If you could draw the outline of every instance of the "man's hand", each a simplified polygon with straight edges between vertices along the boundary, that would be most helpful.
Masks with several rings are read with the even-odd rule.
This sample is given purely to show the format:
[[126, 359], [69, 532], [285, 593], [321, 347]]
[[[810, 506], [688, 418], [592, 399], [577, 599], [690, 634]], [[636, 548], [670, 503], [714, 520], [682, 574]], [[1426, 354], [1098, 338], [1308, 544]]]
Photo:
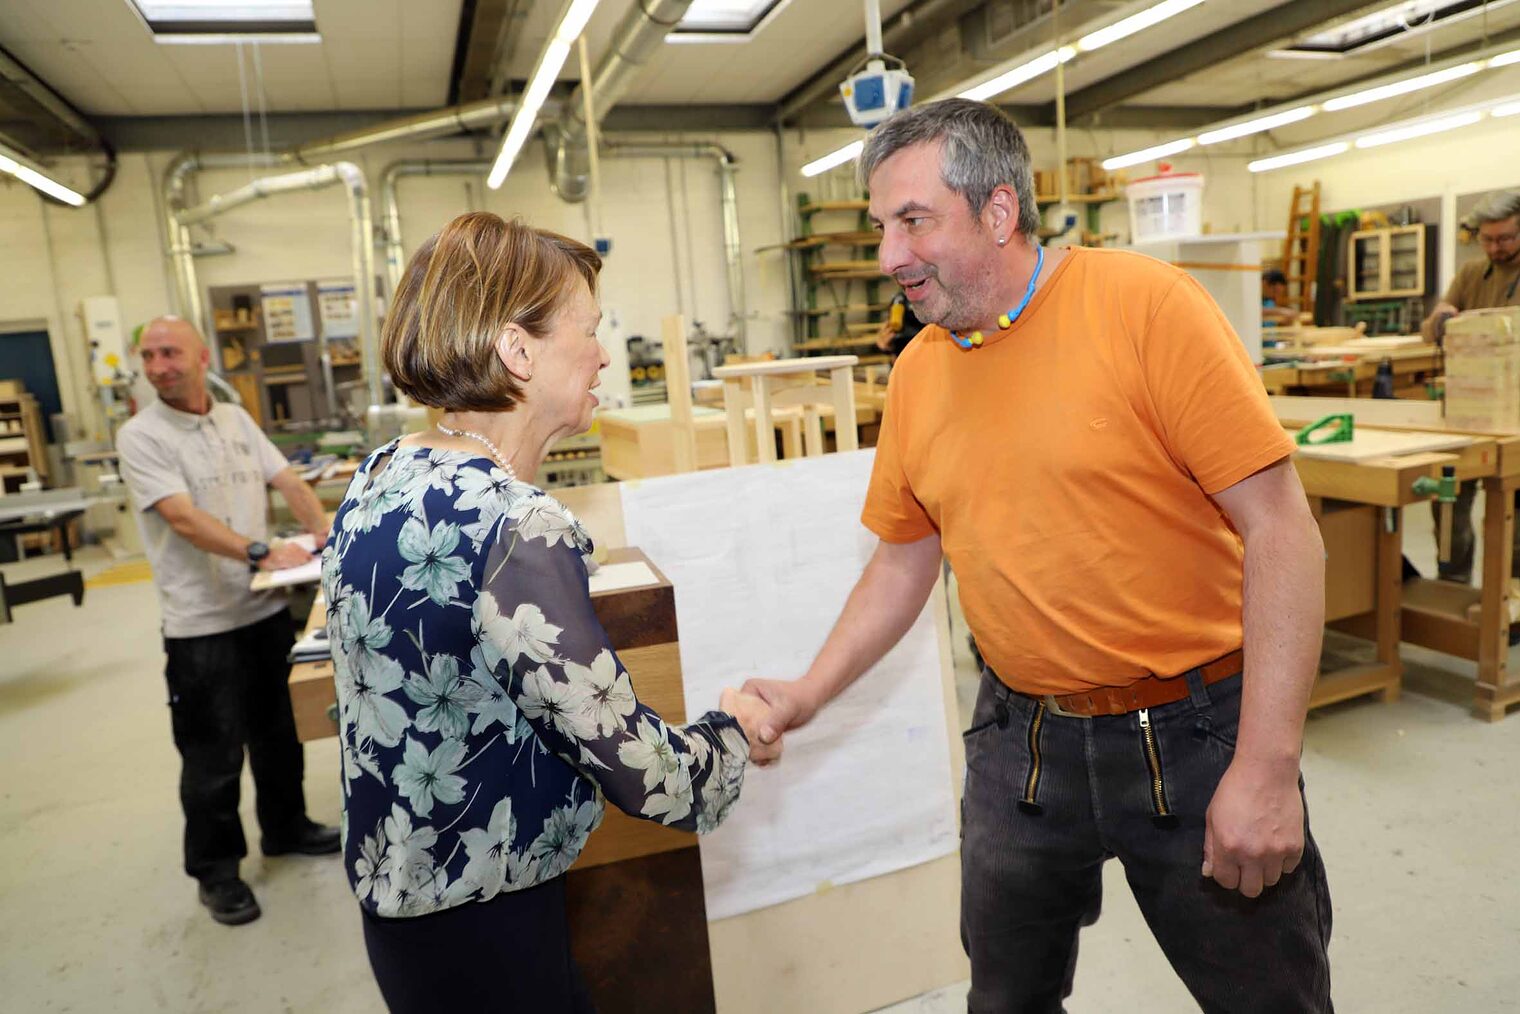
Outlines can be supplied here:
[[1276, 770], [1236, 758], [1220, 781], [1207, 812], [1201, 875], [1253, 899], [1298, 867], [1304, 848], [1304, 814], [1296, 764]]
[[728, 688], [721, 694], [719, 709], [735, 717], [748, 739], [750, 748], [749, 760], [758, 766], [765, 766], [779, 759], [782, 752], [782, 744], [779, 738], [767, 741], [761, 740], [761, 727], [769, 722], [771, 709], [763, 700], [751, 694]]
[[825, 702], [814, 685], [804, 680], [789, 681], [753, 678], [744, 682], [743, 692], [763, 700], [771, 708], [759, 730], [759, 740], [764, 743], [777, 742], [785, 732], [801, 727], [811, 720]]
[[271, 571], [293, 568], [308, 563], [313, 559], [313, 555], [295, 542], [286, 541], [272, 545], [268, 554], [258, 565], [260, 570]]

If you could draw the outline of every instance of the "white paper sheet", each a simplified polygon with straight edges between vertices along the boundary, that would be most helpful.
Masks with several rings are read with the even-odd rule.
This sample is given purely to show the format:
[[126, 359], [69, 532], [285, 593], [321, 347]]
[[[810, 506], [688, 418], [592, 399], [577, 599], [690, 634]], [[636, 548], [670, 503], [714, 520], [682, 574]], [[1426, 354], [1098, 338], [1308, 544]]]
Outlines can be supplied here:
[[[938, 645], [930, 605], [895, 649], [808, 726], [787, 736], [783, 761], [773, 769], [750, 768], [740, 801], [723, 827], [700, 840], [708, 916], [712, 921], [790, 900], [829, 886], [877, 876], [950, 854], [957, 846], [952, 779]], [[628, 545], [640, 547], [674, 584], [687, 712], [694, 716], [716, 706], [721, 690], [750, 676], [800, 677], [828, 633], [877, 541], [858, 521], [874, 452], [860, 451], [792, 462], [659, 478], [622, 486]]]
[[594, 594], [658, 584], [660, 580], [644, 561], [632, 561], [630, 562], [601, 565], [589, 578], [589, 592]]
[[[273, 571], [259, 571], [253, 574], [250, 585], [252, 591], [257, 591], [319, 582], [321, 578], [321, 558], [319, 553], [310, 561], [300, 566]], [[310, 534], [304, 533], [283, 541], [296, 543], [310, 552], [316, 552], [314, 539]]]

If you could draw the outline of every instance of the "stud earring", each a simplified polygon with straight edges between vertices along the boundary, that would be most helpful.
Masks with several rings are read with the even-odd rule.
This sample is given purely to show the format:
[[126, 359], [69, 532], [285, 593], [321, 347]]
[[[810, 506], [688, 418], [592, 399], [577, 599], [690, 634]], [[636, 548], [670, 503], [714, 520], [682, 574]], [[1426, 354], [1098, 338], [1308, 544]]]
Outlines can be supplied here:
[[1000, 247], [1005, 246], [1007, 241], [1006, 237], [998, 238], [998, 244]]

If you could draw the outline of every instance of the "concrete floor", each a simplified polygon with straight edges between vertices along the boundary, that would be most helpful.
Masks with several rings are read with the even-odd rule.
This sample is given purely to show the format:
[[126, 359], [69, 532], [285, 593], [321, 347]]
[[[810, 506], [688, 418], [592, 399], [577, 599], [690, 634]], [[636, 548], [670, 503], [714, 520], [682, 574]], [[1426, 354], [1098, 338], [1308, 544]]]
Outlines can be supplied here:
[[[249, 858], [242, 869], [264, 908], [264, 918], [246, 927], [224, 928], [209, 921], [179, 867], [181, 824], [176, 795], [178, 760], [170, 740], [153, 588], [144, 583], [91, 589], [81, 610], [58, 599], [19, 608], [16, 623], [0, 627], [0, 972], [5, 1011], [252, 1011], [355, 1012], [383, 1010], [364, 957], [356, 907], [335, 858]], [[1406, 692], [1398, 702], [1351, 701], [1311, 714], [1304, 761], [1313, 825], [1328, 866], [1336, 914], [1332, 955], [1336, 1003], [1341, 1011], [1388, 1014], [1520, 1010], [1520, 879], [1510, 861], [1519, 816], [1513, 779], [1520, 764], [1520, 715], [1491, 726], [1469, 717], [1473, 664], [1406, 646]], [[1104, 917], [1084, 933], [1071, 1014], [1173, 1012], [1194, 1009], [1142, 922], [1116, 864], [1108, 864]], [[334, 740], [307, 746], [309, 812], [335, 822], [339, 805]], [[964, 982], [887, 1008], [897, 1014], [947, 1014], [964, 1010]], [[1406, 530], [1411, 558], [1429, 574], [1435, 557], [1424, 510], [1413, 510]], [[976, 686], [962, 648], [956, 662], [963, 719]], [[52, 560], [5, 566], [10, 578], [57, 566]], [[86, 551], [82, 565], [88, 574], [108, 564], [104, 554]], [[256, 843], [250, 789], [245, 779], [244, 823]]]

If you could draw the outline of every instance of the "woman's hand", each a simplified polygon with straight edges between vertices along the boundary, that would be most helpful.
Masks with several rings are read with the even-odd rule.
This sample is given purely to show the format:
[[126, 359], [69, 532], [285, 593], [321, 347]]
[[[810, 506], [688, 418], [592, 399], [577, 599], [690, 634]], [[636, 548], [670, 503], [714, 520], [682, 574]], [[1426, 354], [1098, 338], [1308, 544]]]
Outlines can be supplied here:
[[728, 687], [721, 695], [719, 709], [735, 717], [749, 742], [750, 751], [749, 760], [759, 766], [766, 766], [780, 758], [782, 751], [782, 742], [779, 736], [771, 743], [762, 742], [759, 731], [769, 718], [770, 706], [760, 697]]

